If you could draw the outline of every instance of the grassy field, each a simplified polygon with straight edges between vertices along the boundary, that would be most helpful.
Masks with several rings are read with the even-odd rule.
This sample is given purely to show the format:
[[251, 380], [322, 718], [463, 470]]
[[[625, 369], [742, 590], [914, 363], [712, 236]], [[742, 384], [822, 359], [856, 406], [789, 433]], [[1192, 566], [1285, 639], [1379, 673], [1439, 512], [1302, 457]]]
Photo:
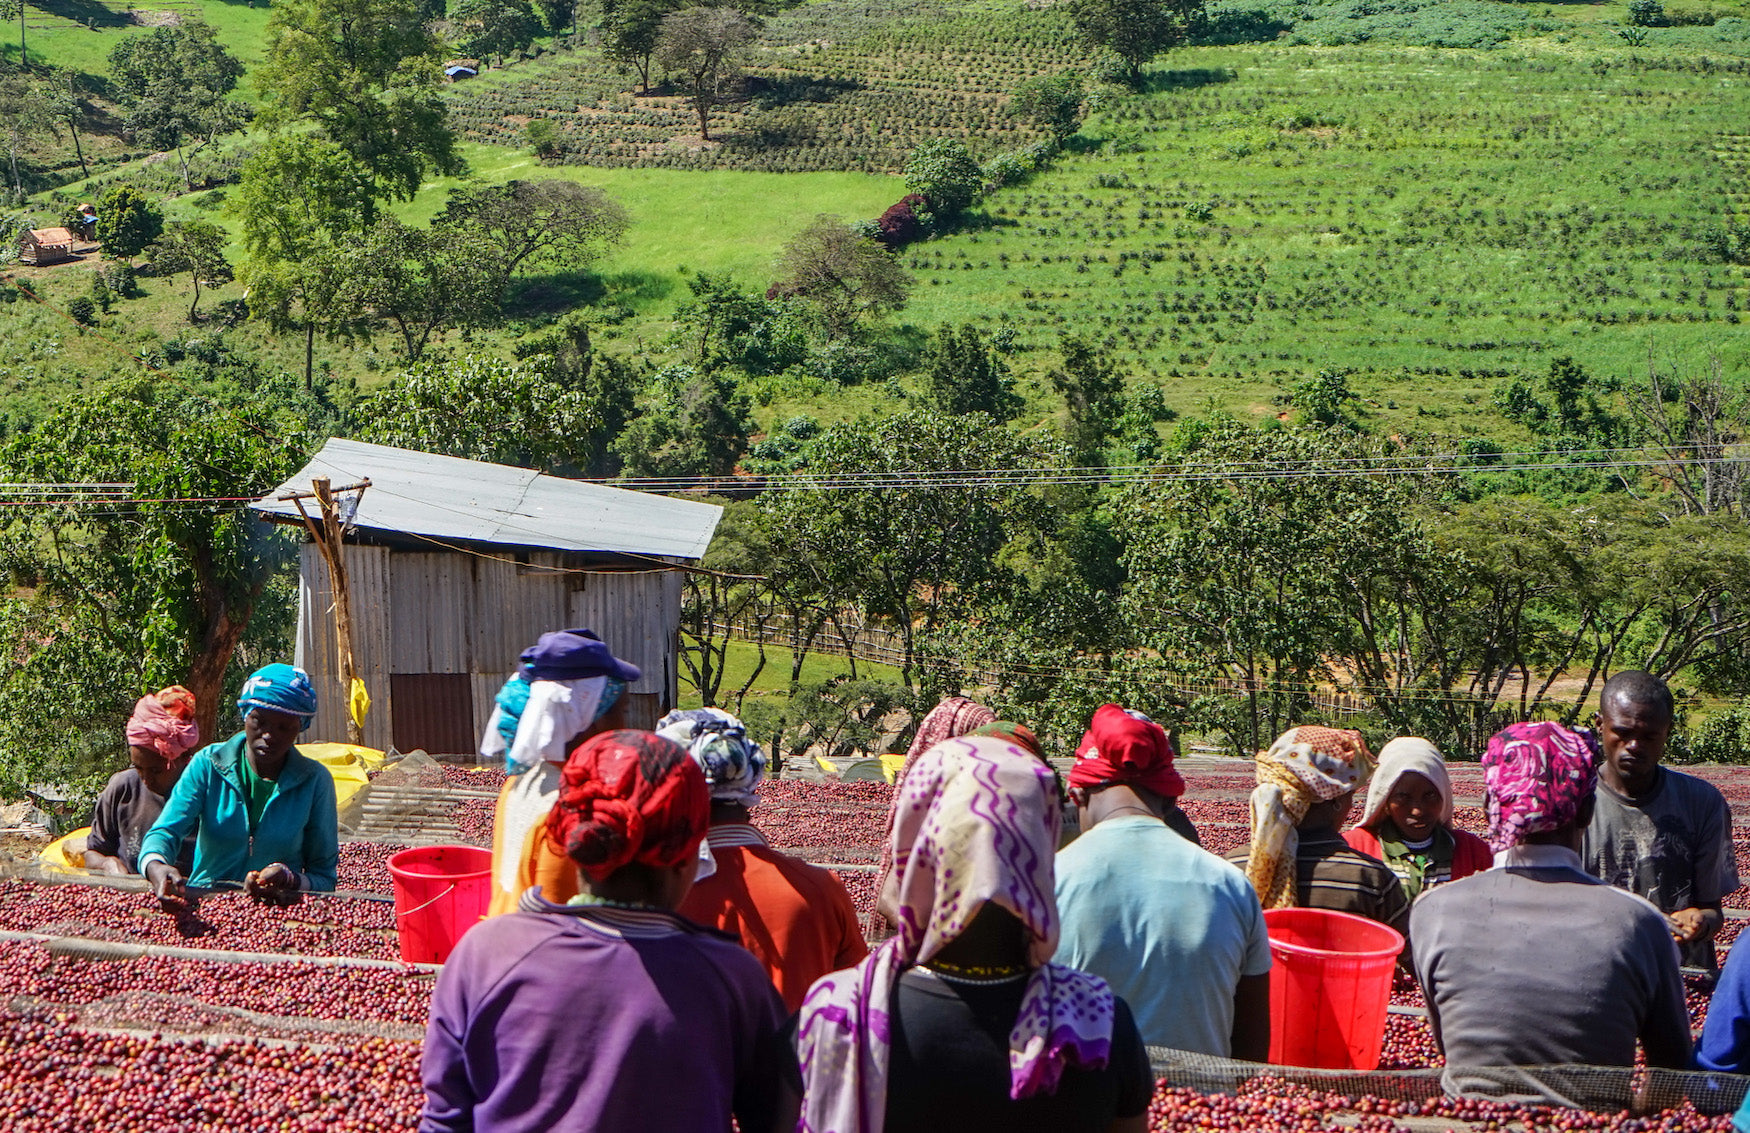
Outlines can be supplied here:
[[[1388, 431], [1512, 435], [1490, 400], [1504, 376], [1571, 354], [1596, 375], [1632, 377], [1652, 358], [1691, 373], [1717, 355], [1729, 376], [1745, 377], [1746, 268], [1745, 175], [1750, 172], [1750, 24], [1743, 4], [1673, 0], [1671, 14], [1705, 23], [1626, 31], [1626, 4], [1522, 5], [1473, 0], [1357, 5], [1265, 1], [1260, 8], [1214, 7], [1216, 29], [1239, 43], [1181, 49], [1162, 59], [1143, 94], [1101, 88], [1101, 104], [1069, 151], [1025, 184], [996, 191], [962, 231], [914, 246], [904, 256], [918, 283], [902, 319], [917, 340], [946, 321], [1013, 326], [1022, 351], [1013, 359], [1034, 420], [1056, 406], [1043, 375], [1062, 332], [1089, 334], [1118, 353], [1180, 413], [1218, 406], [1259, 416], [1280, 413], [1283, 391], [1321, 368], [1347, 370], [1374, 426]], [[722, 112], [719, 144], [700, 146], [687, 110], [666, 99], [637, 99], [591, 48], [549, 51], [445, 90], [469, 136], [514, 143], [534, 113], [561, 120], [579, 163], [544, 167], [512, 145], [466, 144], [471, 178], [566, 177], [602, 188], [629, 208], [634, 225], [582, 296], [603, 314], [598, 340], [625, 354], [664, 360], [669, 319], [691, 272], [728, 272], [761, 289], [783, 240], [818, 212], [872, 218], [904, 191], [888, 170], [923, 137], [962, 136], [984, 158], [1032, 139], [1001, 111], [1002, 94], [1025, 76], [1059, 70], [1080, 58], [1059, 12], [1010, 2], [911, 0], [878, 11], [843, 0], [820, 0], [773, 20], [749, 100]], [[15, 397], [83, 353], [51, 311], [0, 329]], [[763, 421], [805, 412], [833, 420], [883, 403], [888, 391], [779, 378], [756, 386]], [[126, 27], [94, 16], [92, 33], [52, 6], [30, 11], [68, 27], [33, 32], [33, 45], [58, 61], [96, 68]], [[116, 320], [118, 340], [183, 332], [184, 283], [158, 280]], [[211, 1], [197, 6], [247, 60], [257, 52], [266, 9]], [[368, 385], [397, 367], [384, 338], [377, 348], [321, 345], [320, 357]], [[37, 274], [41, 292], [59, 307], [86, 286], [79, 265]], [[221, 192], [171, 200], [167, 210], [232, 223]], [[431, 182], [400, 213], [412, 222], [433, 216], [455, 182]], [[295, 366], [300, 346], [246, 326], [235, 330]], [[472, 349], [507, 350], [503, 335], [475, 333]]]
[[[766, 665], [750, 688], [749, 696], [787, 696], [792, 655], [789, 650], [769, 645], [766, 649]], [[739, 689], [753, 673], [758, 660], [758, 650], [755, 645], [743, 642], [733, 642], [728, 646], [726, 671], [721, 693], [728, 695]], [[801, 676], [803, 684], [810, 684], [849, 674], [849, 663], [845, 658], [823, 654], [811, 654], [804, 658]], [[898, 671], [890, 666], [861, 661], [857, 668], [860, 677], [898, 682]], [[683, 670], [680, 683], [680, 708], [700, 707], [701, 702], [696, 687], [689, 683]]]

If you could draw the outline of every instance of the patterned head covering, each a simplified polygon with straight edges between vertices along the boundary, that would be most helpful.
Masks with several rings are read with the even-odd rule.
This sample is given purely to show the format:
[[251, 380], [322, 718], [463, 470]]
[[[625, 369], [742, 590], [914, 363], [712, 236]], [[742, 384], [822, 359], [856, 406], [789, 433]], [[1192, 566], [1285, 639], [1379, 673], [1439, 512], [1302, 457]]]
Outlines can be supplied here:
[[1045, 759], [1044, 749], [1037, 737], [1030, 728], [1022, 724], [1010, 721], [999, 720], [974, 729], [966, 734], [973, 737], [988, 737], [1000, 739], [1018, 746], [1041, 760]]
[[709, 793], [703, 774], [681, 746], [650, 732], [623, 730], [602, 733], [577, 746], [565, 761], [557, 800], [546, 821], [549, 843], [572, 858], [589, 879], [600, 882], [628, 864], [638, 863], [661, 869], [671, 868], [697, 856], [709, 824]]
[[1421, 775], [1436, 787], [1442, 798], [1441, 809], [1435, 821], [1442, 826], [1450, 821], [1452, 812], [1452, 793], [1449, 774], [1440, 752], [1430, 741], [1417, 737], [1397, 737], [1385, 744], [1378, 756], [1378, 765], [1369, 781], [1364, 810], [1358, 826], [1373, 832], [1387, 815], [1387, 805], [1393, 789], [1404, 774], [1413, 773]]
[[1252, 843], [1245, 871], [1265, 909], [1294, 907], [1297, 902], [1296, 860], [1298, 849], [1298, 825], [1313, 805], [1354, 791], [1366, 776], [1373, 760], [1359, 731], [1300, 725], [1287, 731], [1257, 757], [1256, 773], [1258, 784], [1251, 796]]
[[890, 838], [895, 871], [886, 882], [899, 910], [899, 932], [856, 967], [817, 980], [801, 1008], [797, 1035], [806, 1089], [799, 1131], [806, 1133], [878, 1133], [883, 1127], [892, 1025], [888, 1013], [894, 983], [906, 968], [929, 960], [966, 928], [987, 901], [1014, 913], [1029, 933], [1031, 972], [1009, 1040], [1012, 1099], [1053, 1093], [1065, 1068], [1101, 1068], [1109, 1060], [1115, 1001], [1105, 980], [1048, 961], [1056, 950], [1059, 928], [1054, 892], [1054, 853], [1060, 819], [1052, 774], [1031, 752], [992, 737], [947, 740], [921, 755], [901, 789]]
[[1097, 709], [1076, 753], [1076, 760], [1068, 774], [1071, 787], [1085, 787], [1118, 784], [1140, 787], [1164, 798], [1177, 798], [1185, 792], [1184, 780], [1174, 766], [1177, 753], [1166, 730], [1145, 715], [1113, 704], [1106, 704]]
[[1586, 729], [1573, 730], [1556, 723], [1515, 723], [1492, 737], [1482, 760], [1485, 782], [1490, 846], [1499, 853], [1519, 845], [1526, 835], [1556, 830], [1575, 821], [1582, 802], [1594, 794], [1598, 779], [1599, 748], [1595, 734]]
[[139, 699], [125, 729], [126, 742], [130, 745], [156, 750], [169, 763], [200, 744], [200, 734], [195, 719], [197, 708], [195, 696], [188, 690], [180, 685], [169, 687]]
[[259, 709], [300, 717], [301, 731], [308, 728], [317, 710], [317, 698], [309, 675], [301, 668], [281, 663], [274, 663], [259, 669], [247, 679], [242, 688], [237, 704], [240, 715], [247, 717], [252, 710]]
[[[967, 698], [957, 696], [944, 699], [926, 714], [908, 750], [905, 762], [894, 780], [896, 790], [893, 806], [898, 806], [898, 791], [915, 762], [926, 751], [948, 739], [969, 735], [976, 730], [997, 723], [995, 714], [991, 709]], [[892, 869], [891, 846], [884, 842], [877, 881], [877, 912], [890, 923], [894, 922], [895, 912], [886, 902], [884, 896]], [[898, 811], [890, 810], [887, 828], [892, 829]]]
[[766, 757], [760, 746], [747, 737], [744, 725], [736, 717], [714, 708], [671, 711], [658, 722], [657, 733], [685, 747], [704, 772], [710, 788], [713, 802], [735, 803], [751, 809], [759, 803], [758, 786], [764, 780]]

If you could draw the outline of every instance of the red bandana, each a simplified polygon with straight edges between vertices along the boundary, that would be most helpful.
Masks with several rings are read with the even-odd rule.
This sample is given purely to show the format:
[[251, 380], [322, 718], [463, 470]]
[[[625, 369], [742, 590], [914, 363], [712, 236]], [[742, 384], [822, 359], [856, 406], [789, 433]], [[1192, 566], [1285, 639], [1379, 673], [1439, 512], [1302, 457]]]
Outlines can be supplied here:
[[1115, 704], [1104, 704], [1096, 711], [1076, 753], [1076, 759], [1068, 775], [1071, 787], [1084, 787], [1113, 784], [1141, 787], [1165, 798], [1177, 798], [1185, 792], [1184, 780], [1174, 767], [1176, 752], [1168, 733], [1159, 725], [1138, 713], [1128, 711]]
[[573, 859], [590, 879], [600, 882], [625, 865], [637, 862], [660, 869], [673, 868], [696, 854], [710, 822], [710, 793], [703, 773], [684, 748], [651, 732], [620, 730], [596, 735], [572, 750], [564, 766], [558, 798], [546, 821], [549, 842]]

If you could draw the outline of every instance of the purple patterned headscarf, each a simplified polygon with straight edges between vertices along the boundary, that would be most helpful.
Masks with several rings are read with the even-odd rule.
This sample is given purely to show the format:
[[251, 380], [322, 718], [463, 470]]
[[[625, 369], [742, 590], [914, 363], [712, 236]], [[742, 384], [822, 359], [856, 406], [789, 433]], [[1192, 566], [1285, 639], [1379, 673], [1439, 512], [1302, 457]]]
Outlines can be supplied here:
[[894, 985], [905, 969], [928, 960], [964, 930], [987, 900], [1012, 912], [1030, 932], [1032, 970], [1009, 1041], [1012, 1099], [1054, 1093], [1065, 1068], [1102, 1068], [1110, 1057], [1115, 998], [1103, 979], [1049, 962], [1057, 947], [1059, 925], [1054, 895], [1054, 854], [1059, 824], [1057, 792], [1051, 770], [1023, 748], [995, 737], [964, 737], [943, 741], [919, 756], [897, 792], [890, 838], [894, 866], [885, 887], [899, 916], [898, 934], [855, 968], [825, 976], [813, 985], [800, 1011], [797, 1043], [806, 1087], [799, 1133], [879, 1133], [884, 1123], [891, 1026], [888, 1010]]
[[1575, 820], [1582, 802], [1595, 793], [1598, 777], [1598, 744], [1592, 731], [1547, 723], [1515, 723], [1492, 737], [1482, 761], [1487, 792], [1486, 803], [1490, 846], [1499, 853], [1519, 845], [1527, 835], [1559, 829]]

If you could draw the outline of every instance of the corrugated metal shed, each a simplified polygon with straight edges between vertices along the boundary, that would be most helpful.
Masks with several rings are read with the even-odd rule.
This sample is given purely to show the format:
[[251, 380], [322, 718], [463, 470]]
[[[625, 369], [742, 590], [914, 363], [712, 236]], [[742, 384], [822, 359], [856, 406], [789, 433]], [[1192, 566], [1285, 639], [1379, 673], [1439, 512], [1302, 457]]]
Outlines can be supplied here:
[[337, 486], [369, 479], [373, 486], [363, 494], [355, 526], [370, 531], [488, 544], [568, 551], [649, 555], [697, 561], [704, 556], [722, 512], [718, 506], [542, 475], [529, 470], [331, 437], [308, 466], [252, 507], [261, 514], [297, 520], [297, 506], [276, 499], [289, 491], [308, 491], [312, 478], [326, 476]]

